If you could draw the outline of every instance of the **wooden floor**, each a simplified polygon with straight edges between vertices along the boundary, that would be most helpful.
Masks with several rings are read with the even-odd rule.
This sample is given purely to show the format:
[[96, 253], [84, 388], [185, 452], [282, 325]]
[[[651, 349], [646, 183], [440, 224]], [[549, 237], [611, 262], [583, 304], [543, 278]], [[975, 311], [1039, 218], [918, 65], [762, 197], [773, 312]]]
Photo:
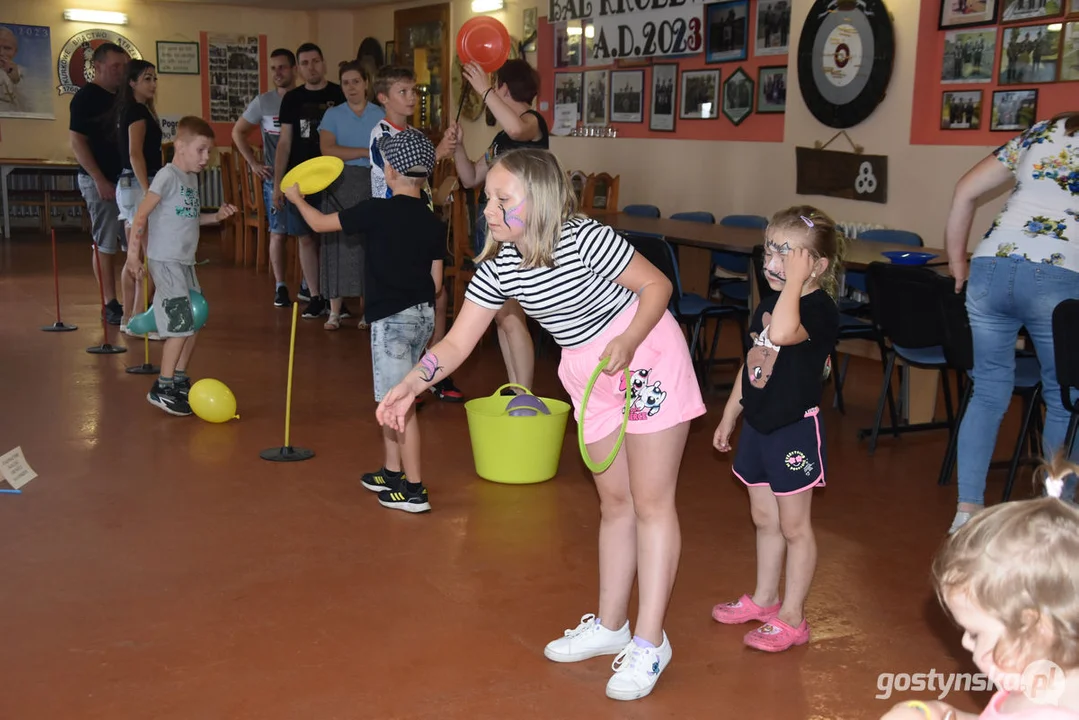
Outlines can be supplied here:
[[[0, 454], [20, 445], [38, 476], [21, 495], [0, 495], [0, 718], [207, 720], [321, 720], [363, 718], [749, 718], [757, 720], [878, 718], [896, 699], [877, 699], [880, 673], [975, 672], [955, 630], [937, 607], [928, 582], [929, 561], [954, 513], [955, 488], [935, 484], [946, 436], [936, 432], [885, 440], [873, 458], [855, 436], [869, 422], [878, 389], [880, 364], [852, 362], [845, 417], [827, 408], [828, 487], [816, 493], [814, 512], [820, 562], [807, 608], [814, 638], [809, 646], [776, 656], [750, 651], [739, 642], [747, 627], [723, 627], [711, 620], [710, 607], [754, 588], [754, 538], [745, 490], [731, 476], [730, 459], [711, 450], [711, 437], [725, 398], [712, 395], [709, 415], [693, 424], [678, 494], [684, 551], [666, 627], [674, 659], [650, 697], [627, 705], [604, 697], [611, 657], [567, 666], [546, 661], [542, 647], [596, 608], [598, 502], [569, 426], [558, 477], [542, 485], [500, 486], [475, 477], [463, 406], [428, 401], [420, 416], [433, 513], [416, 517], [385, 509], [358, 484], [360, 473], [378, 468], [380, 447], [371, 389], [369, 335], [349, 326], [330, 334], [319, 321], [299, 321], [292, 424], [294, 442], [318, 453], [305, 464], [272, 464], [259, 459], [259, 451], [282, 444], [290, 312], [274, 309], [268, 276], [220, 264], [212, 249], [198, 272], [211, 310], [190, 373], [227, 382], [238, 398], [241, 419], [224, 425], [167, 416], [144, 400], [153, 378], [123, 372], [144, 359], [142, 342], [129, 341], [126, 355], [91, 355], [85, 348], [102, 343], [98, 295], [85, 236], [62, 236], [60, 258], [63, 319], [79, 331], [57, 335], [38, 330], [54, 320], [51, 257], [44, 237], [20, 235], [0, 245]], [[490, 394], [505, 378], [496, 343], [488, 341], [454, 378], [468, 396]], [[553, 358], [538, 363], [536, 394], [562, 397]], [[980, 709], [988, 697], [959, 693], [948, 697], [964, 710]], [[991, 478], [990, 499], [1000, 495], [1001, 477]], [[1010, 425], [1002, 433], [1002, 448], [1015, 438]]]

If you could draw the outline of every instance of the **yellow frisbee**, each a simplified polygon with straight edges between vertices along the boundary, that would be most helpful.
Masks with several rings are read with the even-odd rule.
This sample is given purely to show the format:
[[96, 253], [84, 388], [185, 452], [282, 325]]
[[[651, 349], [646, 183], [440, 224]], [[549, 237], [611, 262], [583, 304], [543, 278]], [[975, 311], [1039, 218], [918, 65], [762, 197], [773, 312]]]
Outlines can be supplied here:
[[296, 166], [285, 175], [281, 182], [281, 191], [285, 190], [293, 185], [299, 185], [300, 191], [305, 195], [318, 193], [330, 186], [340, 175], [343, 171], [344, 163], [340, 158], [329, 156], [323, 156], [308, 160]]

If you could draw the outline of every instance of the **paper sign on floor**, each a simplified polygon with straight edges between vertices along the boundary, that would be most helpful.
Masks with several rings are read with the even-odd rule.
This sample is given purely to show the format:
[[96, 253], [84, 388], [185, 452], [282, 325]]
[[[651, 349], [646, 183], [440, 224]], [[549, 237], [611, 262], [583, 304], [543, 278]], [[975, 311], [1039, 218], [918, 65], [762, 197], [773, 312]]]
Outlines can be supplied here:
[[[0, 458], [0, 492], [17, 493], [25, 485], [38, 476], [27, 463], [20, 446], [1, 456]], [[10, 490], [6, 489], [5, 485], [10, 486]]]

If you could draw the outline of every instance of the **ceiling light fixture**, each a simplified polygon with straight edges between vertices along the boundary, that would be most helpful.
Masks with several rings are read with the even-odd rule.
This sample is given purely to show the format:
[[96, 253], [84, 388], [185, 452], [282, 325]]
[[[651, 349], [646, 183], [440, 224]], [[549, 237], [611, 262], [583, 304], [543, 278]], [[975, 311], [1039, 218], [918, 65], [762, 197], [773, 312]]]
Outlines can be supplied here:
[[126, 14], [117, 12], [81, 9], [65, 9], [63, 12], [63, 18], [68, 21], [96, 24], [128, 25], [128, 18]]

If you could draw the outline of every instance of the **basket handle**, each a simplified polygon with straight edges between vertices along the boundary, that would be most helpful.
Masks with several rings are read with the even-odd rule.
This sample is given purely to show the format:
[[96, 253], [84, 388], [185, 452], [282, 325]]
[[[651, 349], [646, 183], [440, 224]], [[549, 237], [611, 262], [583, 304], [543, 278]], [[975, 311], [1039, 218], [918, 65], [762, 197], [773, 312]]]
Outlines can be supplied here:
[[494, 397], [499, 395], [503, 389], [510, 388], [518, 388], [525, 391], [525, 393], [529, 395], [534, 395], [528, 388], [516, 383], [506, 383], [495, 390], [491, 397]]
[[628, 366], [624, 371], [626, 389], [625, 394], [625, 405], [623, 415], [623, 419], [617, 440], [608, 457], [598, 463], [592, 460], [588, 452], [584, 437], [584, 425], [587, 403], [596, 382], [607, 365], [608, 360], [602, 359], [595, 369], [587, 386], [581, 404], [580, 418], [578, 422], [578, 438], [581, 455], [586, 466], [594, 473], [601, 473], [606, 471], [614, 461], [621, 448], [624, 439], [629, 418], [632, 399], [632, 390], [630, 382], [631, 375]]

